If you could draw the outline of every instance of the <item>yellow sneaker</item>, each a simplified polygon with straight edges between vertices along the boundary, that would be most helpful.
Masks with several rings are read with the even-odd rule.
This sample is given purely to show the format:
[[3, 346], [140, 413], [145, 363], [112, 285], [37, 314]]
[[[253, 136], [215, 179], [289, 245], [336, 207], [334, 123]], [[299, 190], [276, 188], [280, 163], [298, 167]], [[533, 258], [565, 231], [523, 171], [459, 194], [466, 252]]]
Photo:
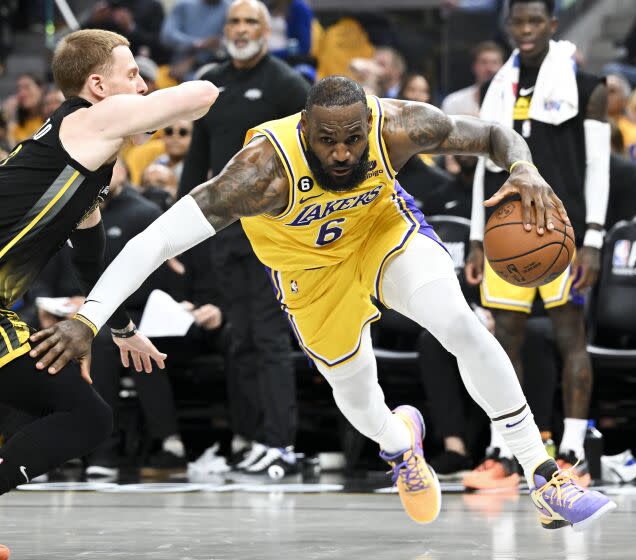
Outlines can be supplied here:
[[417, 409], [408, 405], [401, 405], [392, 412], [403, 420], [412, 434], [410, 447], [392, 455], [381, 450], [380, 456], [383, 460], [387, 461], [392, 468], [392, 482], [397, 485], [401, 501], [406, 512], [415, 522], [424, 524], [433, 522], [439, 515], [442, 501], [440, 484], [434, 470], [426, 463], [423, 452], [423, 440], [425, 429], [423, 418]]

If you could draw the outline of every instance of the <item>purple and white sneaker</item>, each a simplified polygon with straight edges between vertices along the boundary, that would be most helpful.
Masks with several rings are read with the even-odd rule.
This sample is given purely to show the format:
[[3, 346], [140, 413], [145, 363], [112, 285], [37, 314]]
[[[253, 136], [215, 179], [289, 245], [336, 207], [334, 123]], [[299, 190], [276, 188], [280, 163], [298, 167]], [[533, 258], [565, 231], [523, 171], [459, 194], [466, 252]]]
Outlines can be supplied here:
[[556, 529], [567, 526], [571, 526], [577, 531], [582, 531], [599, 518], [615, 508], [616, 504], [602, 493], [585, 489], [575, 484], [576, 477], [572, 469], [559, 470], [554, 460], [549, 460], [535, 468], [532, 481], [534, 486], [531, 490], [531, 499], [538, 510], [541, 525], [547, 529]]

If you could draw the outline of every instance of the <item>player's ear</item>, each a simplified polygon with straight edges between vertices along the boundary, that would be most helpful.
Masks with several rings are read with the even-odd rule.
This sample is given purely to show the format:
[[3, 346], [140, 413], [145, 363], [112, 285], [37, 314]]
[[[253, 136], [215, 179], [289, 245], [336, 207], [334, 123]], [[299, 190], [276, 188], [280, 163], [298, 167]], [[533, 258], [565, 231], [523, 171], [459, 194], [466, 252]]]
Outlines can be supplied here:
[[370, 107], [368, 107], [367, 110], [367, 118], [368, 130], [371, 130], [373, 122], [373, 115], [372, 111]]
[[302, 134], [307, 138], [308, 120], [308, 118], [306, 110], [302, 110], [301, 115], [300, 123], [301, 129]]
[[95, 96], [99, 98], [103, 98], [106, 96], [105, 85], [103, 81], [103, 77], [99, 74], [91, 74], [87, 80], [87, 85], [90, 92]]

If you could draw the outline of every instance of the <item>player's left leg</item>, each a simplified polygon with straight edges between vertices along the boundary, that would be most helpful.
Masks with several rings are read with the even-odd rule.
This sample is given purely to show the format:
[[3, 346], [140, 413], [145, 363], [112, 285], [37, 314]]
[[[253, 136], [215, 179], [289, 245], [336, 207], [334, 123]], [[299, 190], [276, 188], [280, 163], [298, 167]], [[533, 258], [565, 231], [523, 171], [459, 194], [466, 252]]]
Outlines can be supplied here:
[[578, 461], [582, 461], [576, 468], [581, 484], [587, 486], [590, 482], [590, 476], [585, 461], [584, 442], [588, 420], [589, 405], [591, 397], [593, 377], [591, 360], [586, 348], [585, 323], [583, 306], [570, 302], [563, 305], [551, 308], [547, 310], [553, 323], [555, 336], [563, 363], [562, 381], [563, 385], [563, 400], [565, 416], [563, 437], [559, 449], [558, 463], [564, 468], [570, 468]]
[[407, 513], [414, 520], [421, 523], [428, 523], [437, 519], [441, 506], [441, 490], [436, 476], [424, 459], [422, 442], [425, 430], [423, 420], [418, 410], [410, 406], [400, 406], [392, 413], [386, 405], [383, 392], [378, 382], [376, 362], [372, 346], [369, 325], [362, 330], [360, 347], [355, 357], [339, 366], [329, 367], [316, 360], [316, 366], [331, 385], [337, 406], [350, 423], [360, 432], [380, 445], [382, 458], [389, 462], [393, 470], [393, 480], [398, 486], [400, 497]]
[[614, 504], [601, 494], [586, 491], [575, 485], [569, 471], [561, 471], [547, 453], [508, 356], [496, 340], [479, 321], [466, 302], [460, 289], [450, 257], [434, 240], [422, 235], [416, 235], [403, 253], [395, 257], [385, 270], [383, 281], [383, 298], [385, 303], [428, 329], [457, 359], [462, 378], [470, 395], [485, 411], [521, 464], [531, 487], [534, 487], [533, 499], [540, 511], [543, 525], [552, 528], [571, 524], [580, 527], [612, 508]]

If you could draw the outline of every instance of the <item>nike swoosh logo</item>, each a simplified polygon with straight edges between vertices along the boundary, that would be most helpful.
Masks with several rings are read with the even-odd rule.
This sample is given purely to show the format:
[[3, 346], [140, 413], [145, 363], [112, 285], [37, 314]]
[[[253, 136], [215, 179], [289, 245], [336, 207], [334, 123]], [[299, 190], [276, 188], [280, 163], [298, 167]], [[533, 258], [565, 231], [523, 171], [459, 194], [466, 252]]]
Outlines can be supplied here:
[[305, 198], [301, 198], [299, 201], [300, 204], [303, 204], [308, 201], [322, 196], [324, 195], [324, 193], [320, 193], [320, 194]]
[[534, 86], [531, 87], [526, 89], [527, 88], [522, 88], [519, 90], [519, 94], [522, 98], [523, 97], [530, 95], [534, 90]]
[[19, 469], [22, 474], [23, 474], [25, 478], [27, 483], [31, 482], [26, 472], [26, 467], [22, 466], [21, 465]]
[[529, 414], [528, 412], [522, 419], [514, 423], [510, 424], [506, 424], [506, 428], [511, 428], [515, 426], [520, 424]]
[[90, 299], [86, 299], [84, 303], [93, 302], [101, 304], [103, 302], [97, 301], [99, 300]]

